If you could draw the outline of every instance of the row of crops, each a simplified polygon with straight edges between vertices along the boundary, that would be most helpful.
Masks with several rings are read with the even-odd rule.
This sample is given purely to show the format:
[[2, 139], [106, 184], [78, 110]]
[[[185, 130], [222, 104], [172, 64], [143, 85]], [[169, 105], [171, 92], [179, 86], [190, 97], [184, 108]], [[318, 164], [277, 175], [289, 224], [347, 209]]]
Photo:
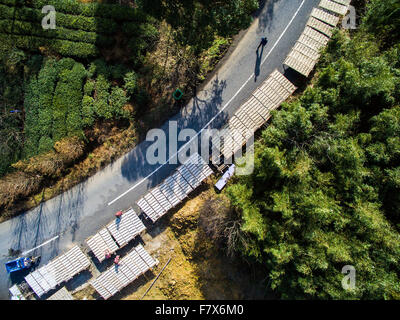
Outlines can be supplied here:
[[[0, 41], [13, 43], [17, 47], [21, 49], [35, 52], [44, 47], [61, 55], [78, 58], [89, 58], [98, 56], [100, 47], [107, 47], [112, 46], [114, 42], [113, 35], [120, 31], [129, 37], [134, 35], [139, 26], [146, 21], [146, 16], [135, 9], [122, 6], [106, 4], [83, 4], [73, 0], [56, 0], [52, 1], [34, 0], [27, 2], [20, 0], [0, 0]], [[53, 5], [56, 10], [56, 29], [50, 29], [44, 30], [41, 25], [42, 20], [45, 15], [41, 11], [44, 5]]]
[[[88, 68], [71, 58], [65, 58], [58, 60], [51, 58], [46, 58], [43, 62], [38, 75], [30, 78], [25, 86], [24, 109], [26, 113], [25, 120], [25, 133], [24, 156], [30, 157], [42, 152], [50, 151], [56, 142], [67, 136], [83, 136], [83, 128], [92, 126], [96, 119], [113, 119], [130, 118], [130, 113], [123, 108], [130, 98], [129, 94], [125, 93], [122, 87], [112, 85], [111, 80], [115, 80], [110, 72], [103, 71], [109, 69], [103, 61], [97, 60], [91, 63]], [[130, 77], [126, 77], [124, 71], [120, 70], [117, 77], [124, 77], [123, 83], [128, 83]]]
[[10, 6], [16, 7], [20, 7], [24, 6], [42, 10], [43, 6], [50, 5], [54, 6], [57, 12], [60, 12], [73, 15], [80, 15], [88, 17], [96, 17], [107, 18], [119, 21], [143, 21], [145, 18], [145, 14], [139, 10], [128, 7], [111, 4], [93, 3], [81, 3], [75, 0], [28, 0], [30, 1], [22, 0], [0, 0], [0, 3]]

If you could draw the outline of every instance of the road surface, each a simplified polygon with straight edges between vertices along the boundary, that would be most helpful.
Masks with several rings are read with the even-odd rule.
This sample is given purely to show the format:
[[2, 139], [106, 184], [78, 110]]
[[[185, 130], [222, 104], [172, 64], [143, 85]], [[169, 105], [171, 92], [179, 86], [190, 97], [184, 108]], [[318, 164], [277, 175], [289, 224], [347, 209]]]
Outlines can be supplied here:
[[[85, 181], [66, 192], [15, 218], [0, 224], [0, 299], [9, 299], [8, 289], [14, 281], [7, 275], [4, 264], [9, 259], [8, 252], [9, 248], [42, 256], [41, 266], [75, 244], [84, 244], [86, 239], [112, 220], [116, 211], [130, 207], [151, 188], [157, 185], [175, 169], [177, 165], [150, 165], [145, 158], [147, 147], [153, 143], [145, 141], [104, 169]], [[238, 43], [230, 55], [219, 68], [213, 77], [193, 99], [175, 116], [169, 120], [178, 122], [178, 130], [189, 128], [199, 131], [212, 119], [211, 127], [219, 128], [265, 79], [276, 68], [283, 72], [283, 62], [303, 30], [313, 7], [318, 6], [319, 0], [269, 0], [260, 11], [260, 13]], [[263, 51], [263, 57], [257, 59], [256, 50], [263, 35], [269, 40]], [[168, 121], [160, 128], [168, 132]]]

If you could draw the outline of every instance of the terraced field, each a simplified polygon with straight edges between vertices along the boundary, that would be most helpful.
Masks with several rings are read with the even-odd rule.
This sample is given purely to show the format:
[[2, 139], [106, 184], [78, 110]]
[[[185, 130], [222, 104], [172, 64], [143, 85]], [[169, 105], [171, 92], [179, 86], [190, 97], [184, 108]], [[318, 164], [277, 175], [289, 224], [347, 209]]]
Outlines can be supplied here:
[[[77, 2], [65, 0], [57, 1], [46, 1], [36, 0], [26, 3], [20, 0], [0, 0], [0, 40], [14, 43], [18, 48], [35, 52], [39, 51], [42, 46], [62, 56], [78, 58], [87, 58], [99, 56], [99, 48], [110, 47], [115, 43], [115, 35], [121, 33], [128, 38], [136, 34], [140, 24], [146, 22], [147, 16], [132, 8], [120, 7], [116, 5], [100, 4], [81, 4]], [[46, 14], [42, 13], [42, 8], [46, 5], [54, 5], [56, 12], [56, 29], [43, 29], [41, 23]]]

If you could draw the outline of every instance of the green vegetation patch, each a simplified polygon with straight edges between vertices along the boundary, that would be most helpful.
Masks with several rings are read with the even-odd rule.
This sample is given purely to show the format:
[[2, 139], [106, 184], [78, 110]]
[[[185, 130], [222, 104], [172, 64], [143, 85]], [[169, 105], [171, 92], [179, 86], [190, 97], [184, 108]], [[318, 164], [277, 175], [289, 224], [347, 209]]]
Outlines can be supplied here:
[[[282, 105], [282, 110], [274, 112], [272, 122], [256, 145], [254, 174], [240, 178], [228, 190], [229, 197], [242, 219], [242, 238], [235, 246], [245, 257], [251, 257], [264, 265], [268, 276], [268, 287], [285, 299], [400, 299], [399, 277], [400, 241], [400, 185], [399, 181], [400, 151], [400, 76], [399, 33], [395, 39], [386, 33], [399, 29], [398, 20], [391, 20], [395, 24], [386, 29], [375, 28], [372, 18], [387, 12], [388, 16], [379, 16], [380, 21], [389, 21], [395, 1], [378, 1], [370, 1], [361, 29], [351, 36], [345, 31], [337, 32], [329, 44], [318, 68], [318, 76], [297, 101]], [[347, 265], [355, 266], [356, 274], [355, 289], [345, 290], [342, 286], [342, 268]], [[381, 41], [376, 40], [379, 33]]]

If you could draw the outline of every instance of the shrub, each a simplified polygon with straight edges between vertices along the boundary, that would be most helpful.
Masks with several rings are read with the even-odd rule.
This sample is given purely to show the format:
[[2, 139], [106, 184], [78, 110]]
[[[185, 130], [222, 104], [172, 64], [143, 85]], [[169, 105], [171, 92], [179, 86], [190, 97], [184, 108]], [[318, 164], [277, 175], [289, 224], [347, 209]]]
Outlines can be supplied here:
[[44, 30], [39, 23], [35, 23], [20, 21], [16, 20], [16, 21], [6, 19], [4, 20], [0, 20], [0, 32], [11, 34], [26, 35], [36, 36], [45, 38], [75, 41], [76, 42], [81, 42], [93, 44], [96, 44], [103, 47], [112, 45], [114, 41], [112, 38], [101, 35], [94, 32], [90, 32], [79, 30], [74, 30], [61, 27], [58, 27], [54, 30]]
[[91, 96], [85, 95], [84, 96], [82, 100], [82, 124], [84, 127], [88, 127], [93, 125], [94, 121], [94, 100]]
[[129, 117], [129, 113], [127, 112], [123, 109], [124, 105], [128, 102], [128, 98], [126, 97], [125, 93], [122, 88], [117, 87], [113, 87], [110, 95], [109, 102], [111, 109], [111, 111], [115, 116], [120, 117]]
[[24, 68], [25, 75], [28, 79], [32, 74], [34, 74], [38, 73], [42, 65], [43, 59], [44, 57], [41, 55], [33, 55], [28, 61], [25, 65]]
[[88, 79], [85, 84], [84, 87], [84, 95], [91, 96], [94, 90], [95, 85], [95, 81], [94, 81], [90, 79]]
[[53, 141], [50, 137], [46, 136], [42, 136], [40, 140], [39, 141], [38, 153], [43, 153], [48, 151], [52, 149], [53, 147]]
[[75, 64], [70, 74], [71, 91], [70, 102], [70, 107], [68, 111], [67, 121], [68, 135], [78, 135], [82, 133], [83, 123], [82, 125], [81, 105], [83, 94], [82, 90], [83, 82], [86, 76], [86, 70], [82, 64]]
[[126, 69], [124, 65], [120, 64], [118, 64], [110, 67], [110, 71], [112, 79], [119, 80], [117, 79], [122, 79], [124, 75]]
[[94, 109], [97, 115], [100, 117], [107, 119], [111, 119], [112, 117], [112, 113], [110, 108], [108, 104], [108, 100], [110, 95], [109, 92], [110, 84], [104, 76], [105, 75], [101, 74], [97, 77], [95, 86], [96, 94], [96, 98], [94, 104]]
[[31, 0], [27, 2], [23, 0], [0, 0], [1, 3], [11, 6], [18, 6], [25, 5], [33, 8], [40, 9], [47, 5], [51, 5], [55, 7], [56, 11], [74, 15], [82, 15], [88, 17], [99, 17], [110, 18], [116, 20], [122, 20], [141, 21], [145, 20], [146, 16], [142, 11], [130, 7], [113, 4], [93, 3], [81, 3], [75, 0]]
[[122, 30], [124, 34], [131, 36], [133, 36], [145, 38], [150, 40], [154, 40], [158, 39], [159, 35], [159, 30], [152, 24], [148, 23], [144, 23], [140, 24], [129, 22], [125, 22], [122, 26]]
[[38, 89], [37, 80], [36, 76], [33, 76], [26, 85], [25, 92], [24, 106], [25, 112], [25, 118], [24, 129], [25, 133], [24, 156], [29, 157], [35, 155], [37, 151], [40, 137], [40, 127], [38, 121], [37, 122], [38, 116], [39, 94]]
[[16, 48], [24, 49], [29, 51], [36, 52], [40, 51], [40, 47], [44, 47], [59, 54], [63, 56], [79, 58], [85, 58], [94, 57], [98, 55], [98, 50], [96, 46], [92, 44], [88, 44], [80, 42], [73, 42], [66, 40], [55, 40], [43, 38], [32, 36], [10, 35], [2, 34], [0, 32], [0, 41], [11, 42]]
[[81, 157], [84, 153], [84, 143], [78, 137], [68, 137], [59, 141], [54, 144], [54, 151], [51, 151], [44, 154], [38, 155], [27, 160], [20, 161], [12, 165], [14, 168], [31, 175], [42, 175], [48, 177], [59, 177], [64, 170], [72, 163]]
[[59, 75], [62, 71], [67, 70], [71, 70], [75, 64], [76, 63], [74, 59], [70, 58], [63, 58], [59, 60], [57, 64], [57, 68]]
[[[57, 17], [56, 21], [57, 27], [61, 27], [101, 33], [110, 35], [116, 32], [118, 25], [115, 21], [108, 19], [70, 15], [61, 13], [57, 13]], [[25, 7], [11, 8], [0, 4], [0, 18], [21, 21], [37, 22], [40, 26], [44, 16], [41, 12], [41, 10]]]
[[[43, 67], [39, 72], [37, 85], [40, 93], [38, 99], [38, 119], [40, 132], [40, 136], [46, 136], [50, 138], [52, 130], [52, 103], [55, 86], [57, 79], [57, 62], [53, 59], [47, 59], [44, 63]], [[39, 150], [40, 148], [40, 142], [39, 144]], [[48, 149], [43, 151], [48, 151]]]
[[81, 131], [82, 127], [80, 111], [80, 108], [83, 95], [82, 90], [84, 78], [86, 77], [86, 71], [82, 64], [76, 63], [71, 70], [65, 70], [61, 71], [59, 81], [56, 88], [53, 100], [54, 119], [53, 126], [53, 139], [57, 141], [69, 134], [75, 134]]
[[107, 79], [110, 78], [111, 72], [110, 74], [110, 69], [109, 67], [104, 60], [100, 59], [97, 59], [91, 63], [89, 67], [88, 74], [88, 75], [90, 78], [94, 78], [95, 76], [102, 75]]
[[45, 43], [49, 48], [54, 50], [63, 56], [70, 56], [80, 58], [86, 58], [98, 56], [98, 50], [95, 45], [88, 44], [80, 42], [74, 42], [63, 40], [54, 40]]
[[132, 71], [127, 73], [124, 78], [124, 87], [126, 91], [127, 91], [129, 95], [133, 95], [137, 87], [137, 77], [136, 73]]

